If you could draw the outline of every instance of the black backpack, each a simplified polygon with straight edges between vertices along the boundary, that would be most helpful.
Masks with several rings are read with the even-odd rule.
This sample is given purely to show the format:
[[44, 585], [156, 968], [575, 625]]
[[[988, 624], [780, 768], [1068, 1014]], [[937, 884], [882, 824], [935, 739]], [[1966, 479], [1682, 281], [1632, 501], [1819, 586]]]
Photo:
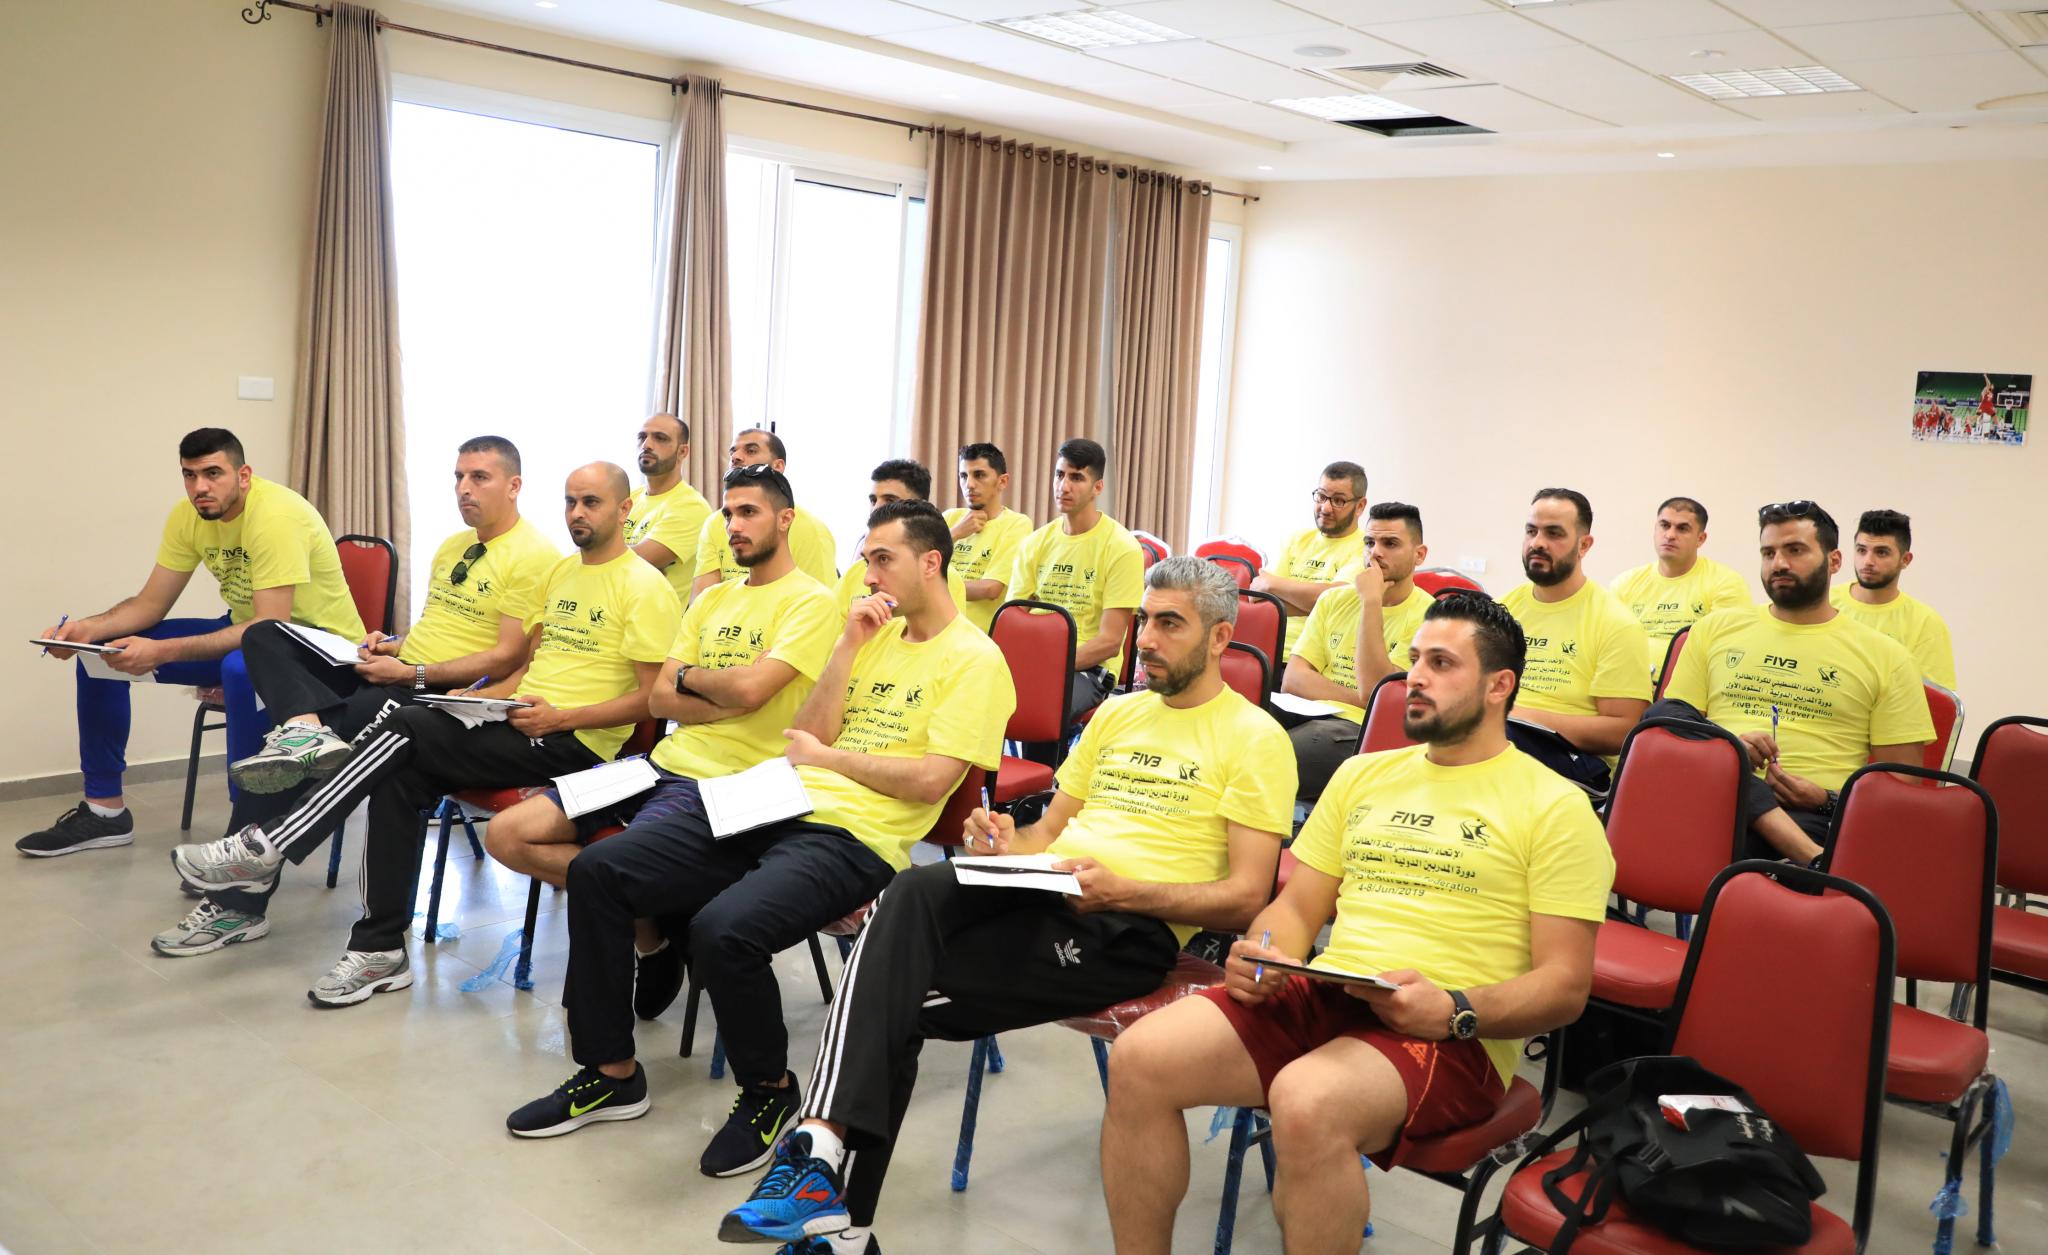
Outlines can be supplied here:
[[[1801, 1244], [1811, 1237], [1811, 1203], [1825, 1192], [1824, 1182], [1796, 1143], [1744, 1090], [1686, 1057], [1661, 1056], [1624, 1060], [1601, 1069], [1586, 1080], [1587, 1108], [1537, 1145], [1521, 1163], [1525, 1168], [1578, 1134], [1580, 1142], [1563, 1164], [1542, 1176], [1543, 1191], [1565, 1219], [1549, 1249], [1552, 1255], [1567, 1253], [1580, 1228], [1603, 1221], [1617, 1191], [1635, 1217], [1688, 1244], [1729, 1249]], [[1660, 1096], [1713, 1095], [1735, 1099], [1747, 1112], [1698, 1107], [1686, 1113], [1682, 1129], [1660, 1110]], [[1564, 1187], [1571, 1175], [1590, 1168], [1577, 1198]]]

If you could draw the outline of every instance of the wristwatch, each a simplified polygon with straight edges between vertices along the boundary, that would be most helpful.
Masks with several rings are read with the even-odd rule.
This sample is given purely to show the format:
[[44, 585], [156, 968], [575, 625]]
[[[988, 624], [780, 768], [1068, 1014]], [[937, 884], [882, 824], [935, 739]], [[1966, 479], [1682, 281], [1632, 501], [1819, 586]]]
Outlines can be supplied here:
[[1818, 813], [1822, 815], [1831, 816], [1836, 812], [1840, 794], [1834, 790], [1826, 790], [1824, 802]]
[[1456, 1040], [1469, 1040], [1478, 1037], [1479, 1025], [1478, 1018], [1468, 999], [1462, 991], [1450, 990], [1449, 994], [1454, 1004], [1454, 1010], [1449, 1020], [1449, 1035]]
[[414, 667], [414, 676], [413, 691], [417, 693], [427, 691], [427, 665], [419, 664]]
[[674, 680], [674, 690], [680, 695], [694, 695], [687, 685], [686, 678], [693, 665], [684, 663], [679, 665]]

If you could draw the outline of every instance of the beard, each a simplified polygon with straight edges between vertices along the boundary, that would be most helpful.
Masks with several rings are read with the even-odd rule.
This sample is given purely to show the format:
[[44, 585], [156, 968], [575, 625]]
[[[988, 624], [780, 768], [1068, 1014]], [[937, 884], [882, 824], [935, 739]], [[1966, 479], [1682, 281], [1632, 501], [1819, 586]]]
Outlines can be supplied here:
[[1476, 700], [1467, 705], [1448, 708], [1434, 706], [1420, 716], [1404, 710], [1403, 731], [1410, 740], [1432, 745], [1455, 744], [1467, 739], [1484, 718], [1484, 703]]
[[1191, 657], [1183, 660], [1177, 664], [1160, 656], [1140, 657], [1141, 664], [1148, 662], [1164, 666], [1166, 673], [1161, 679], [1147, 681], [1149, 689], [1163, 697], [1173, 697], [1185, 691], [1207, 671], [1208, 663], [1206, 652], [1198, 651]]
[[1576, 573], [1578, 562], [1576, 555], [1568, 555], [1551, 563], [1548, 569], [1540, 570], [1532, 567], [1529, 554], [1525, 552], [1523, 562], [1525, 574], [1531, 582], [1541, 587], [1552, 587], [1570, 578]]
[[1857, 582], [1862, 588], [1871, 591], [1882, 591], [1891, 587], [1896, 584], [1898, 577], [1897, 572], [1889, 576], [1867, 579], [1858, 573]]
[[1341, 536], [1355, 523], [1355, 517], [1346, 517], [1342, 515], [1336, 515], [1326, 522], [1319, 519], [1317, 523], [1317, 528], [1322, 535], [1329, 537]]
[[1803, 579], [1794, 576], [1795, 582], [1787, 588], [1775, 583], [1775, 578], [1766, 581], [1765, 591], [1770, 601], [1778, 608], [1793, 611], [1809, 609], [1825, 601], [1829, 594], [1829, 574], [1824, 565], [1817, 568], [1811, 576]]
[[779, 553], [780, 547], [776, 540], [770, 539], [757, 545], [752, 545], [747, 553], [743, 554], [735, 550], [734, 555], [735, 563], [744, 568], [749, 568], [772, 559]]
[[655, 458], [643, 457], [639, 461], [639, 468], [646, 477], [663, 477], [673, 472], [680, 457], [673, 457], [665, 461]]

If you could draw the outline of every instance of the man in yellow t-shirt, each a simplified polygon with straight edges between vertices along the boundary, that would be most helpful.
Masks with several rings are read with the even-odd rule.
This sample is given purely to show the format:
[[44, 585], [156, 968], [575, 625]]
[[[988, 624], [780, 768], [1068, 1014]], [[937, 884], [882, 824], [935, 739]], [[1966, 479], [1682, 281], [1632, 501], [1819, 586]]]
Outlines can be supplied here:
[[1149, 686], [1103, 704], [1059, 773], [1055, 797], [1038, 823], [1019, 829], [1008, 816], [975, 809], [964, 826], [967, 855], [1047, 853], [1077, 880], [1080, 896], [961, 883], [952, 865], [917, 868], [897, 878], [867, 923], [828, 1016], [803, 1122], [776, 1153], [806, 1172], [770, 1175], [747, 1205], [728, 1213], [720, 1233], [729, 1240], [782, 1240], [871, 1222], [923, 1039], [965, 1040], [1086, 1013], [1157, 989], [1187, 938], [1199, 929], [1239, 930], [1269, 896], [1281, 839], [1288, 829], [1295, 792], [1290, 749], [1278, 725], [1224, 683], [1219, 660], [1233, 632], [1238, 600], [1235, 582], [1213, 563], [1178, 556], [1160, 561], [1147, 573], [1138, 648]]
[[[227, 831], [268, 823], [297, 806], [313, 783], [339, 771], [353, 753], [352, 741], [378, 717], [427, 693], [459, 689], [490, 675], [511, 675], [527, 652], [525, 621], [538, 603], [540, 585], [561, 557], [550, 540], [519, 514], [520, 456], [516, 446], [501, 437], [482, 435], [459, 446], [455, 472], [456, 504], [466, 526], [443, 542], [431, 563], [424, 612], [404, 637], [370, 633], [354, 667], [333, 666], [275, 621], [253, 622], [242, 640], [251, 682], [268, 712], [282, 721], [266, 736], [262, 752], [229, 765], [240, 786]], [[261, 890], [221, 889], [205, 894], [182, 921], [151, 940], [157, 954], [189, 958], [267, 934], [267, 905], [278, 881]], [[295, 849], [301, 860], [318, 846], [317, 838]]]
[[412, 984], [404, 943], [419, 871], [420, 812], [448, 793], [466, 789], [535, 786], [611, 759], [648, 711], [648, 695], [680, 623], [680, 605], [661, 574], [625, 547], [623, 532], [631, 483], [621, 467], [595, 462], [570, 474], [565, 491], [566, 527], [579, 552], [553, 567], [526, 622], [532, 651], [522, 669], [475, 691], [472, 697], [510, 701], [487, 712], [417, 704], [398, 707], [369, 725], [347, 765], [285, 816], [270, 824], [249, 826], [217, 841], [176, 847], [173, 860], [187, 881], [211, 889], [266, 889], [286, 858], [301, 859], [363, 801], [369, 802], [363, 873], [365, 911], [342, 958], [307, 993], [316, 1006], [345, 1006]]
[[1324, 467], [1318, 487], [1312, 491], [1314, 526], [1294, 534], [1286, 542], [1275, 565], [1258, 573], [1250, 588], [1273, 595], [1285, 605], [1288, 618], [1284, 652], [1291, 655], [1304, 628], [1304, 621], [1324, 593], [1341, 587], [1366, 561], [1366, 548], [1360, 534], [1360, 521], [1367, 507], [1367, 476], [1361, 465], [1340, 460]]
[[[1477, 1124], [1497, 1109], [1518, 1062], [1522, 1039], [1575, 1022], [1590, 994], [1595, 937], [1606, 908], [1615, 866], [1600, 824], [1583, 794], [1510, 745], [1505, 725], [1524, 658], [1520, 629], [1502, 607], [1479, 595], [1455, 592], [1431, 605], [1412, 647], [1404, 728], [1420, 746], [1354, 757], [1339, 771], [1292, 847], [1299, 864], [1281, 895], [1247, 927], [1225, 963], [1226, 983], [1147, 1015], [1118, 1039], [1102, 1138], [1104, 1186], [1117, 1250], [1166, 1251], [1187, 1179], [1185, 1110], [1210, 1104], [1269, 1108], [1275, 1148], [1295, 1174], [1273, 1202], [1290, 1251], [1355, 1249], [1370, 1208], [1361, 1153], [1389, 1168], [1410, 1139]], [[1334, 916], [1329, 946], [1307, 964], [1316, 971], [1384, 981], [1393, 988], [1274, 971], [1275, 963], [1301, 964]]]
[[[120, 651], [96, 658], [124, 676], [107, 678], [77, 662], [77, 720], [84, 799], [45, 829], [30, 833], [15, 844], [23, 855], [46, 857], [132, 844], [134, 823], [121, 792], [130, 719], [129, 677], [178, 685], [223, 687], [230, 761], [257, 752], [266, 727], [239, 648], [249, 626], [262, 619], [287, 620], [360, 641], [364, 630], [342, 573], [334, 539], [317, 511], [297, 493], [253, 474], [238, 438], [225, 429], [202, 427], [180, 440], [179, 457], [187, 497], [167, 517], [154, 566], [140, 591], [97, 615], [59, 622], [41, 633], [45, 639], [107, 645]], [[166, 617], [201, 564], [215, 577], [228, 612], [216, 619]], [[77, 657], [73, 650], [52, 647], [45, 653], [63, 662]]]
[[[1533, 497], [1523, 539], [1522, 562], [1529, 582], [1510, 591], [1501, 601], [1524, 628], [1528, 664], [1521, 680], [1516, 722], [1509, 724], [1509, 735], [1516, 745], [1585, 788], [1605, 790], [1619, 746], [1648, 705], [1652, 690], [1644, 661], [1650, 652], [1644, 628], [1610, 591], [1588, 580], [1581, 564], [1593, 544], [1591, 507], [1585, 496], [1569, 488], [1544, 488]], [[1520, 724], [1538, 725], [1533, 734]]]
[[626, 545], [665, 575], [681, 602], [689, 602], [697, 564], [697, 551], [702, 531], [713, 510], [700, 492], [682, 478], [690, 447], [689, 425], [674, 414], [660, 413], [647, 418], [638, 434], [637, 464], [646, 484], [629, 498], [630, 511], [626, 527]]
[[1020, 547], [1008, 590], [1010, 599], [1043, 601], [1063, 607], [1074, 619], [1076, 631], [1075, 673], [1069, 711], [1076, 718], [1099, 704], [1116, 685], [1132, 615], [1142, 596], [1145, 576], [1143, 553], [1134, 536], [1095, 504], [1106, 486], [1106, 451], [1095, 441], [1078, 438], [1065, 441], [1059, 448], [1054, 471], [1054, 501], [1060, 517], [1031, 533]]
[[1698, 553], [1707, 538], [1707, 510], [1699, 501], [1686, 497], [1671, 497], [1659, 507], [1652, 530], [1656, 560], [1623, 573], [1610, 581], [1610, 589], [1644, 627], [1648, 640], [1648, 663], [1653, 686], [1659, 680], [1671, 639], [1702, 616], [1715, 610], [1749, 606], [1753, 602], [1744, 579], [1732, 569]]
[[[912, 459], [889, 459], [875, 467], [871, 475], [871, 490], [868, 500], [871, 512], [885, 504], [908, 500], [930, 501], [931, 472], [921, 464]], [[868, 592], [864, 535], [852, 563], [841, 576], [833, 592], [843, 611]], [[968, 593], [960, 573], [950, 560], [947, 567], [947, 589], [957, 608], [966, 614], [969, 607]]]
[[1318, 597], [1282, 679], [1284, 693], [1319, 702], [1328, 713], [1317, 717], [1285, 712], [1280, 716], [1295, 750], [1302, 800], [1315, 800], [1340, 764], [1357, 751], [1367, 703], [1381, 679], [1406, 668], [1409, 645], [1432, 598], [1416, 587], [1412, 576], [1427, 552], [1418, 508], [1398, 501], [1371, 506], [1364, 543], [1370, 559], [1354, 574], [1352, 587], [1338, 587]]
[[1940, 615], [1925, 603], [1904, 593], [1899, 584], [1904, 569], [1913, 563], [1910, 517], [1896, 510], [1876, 509], [1862, 513], [1854, 539], [1855, 582], [1836, 586], [1830, 595], [1835, 608], [1903, 645], [1926, 679], [1953, 692], [1957, 685], [1951, 635]]
[[1029, 516], [1005, 506], [1004, 498], [1010, 483], [1006, 457], [994, 443], [981, 442], [964, 445], [958, 453], [958, 478], [965, 507], [945, 511], [944, 516], [956, 541], [949, 570], [961, 578], [967, 597], [966, 616], [984, 631], [988, 631], [998, 608], [1007, 600], [1017, 553], [1034, 528]]
[[876, 897], [901, 867], [971, 766], [995, 766], [1014, 695], [998, 649], [961, 617], [943, 585], [952, 540], [937, 509], [925, 501], [886, 504], [870, 514], [867, 546], [871, 595], [854, 604], [814, 686], [782, 737], [812, 809], [809, 814], [722, 837], [693, 809], [637, 823], [628, 836], [595, 843], [576, 856], [569, 867], [570, 996], [566, 1004], [571, 1050], [580, 1068], [561, 1088], [511, 1113], [507, 1129], [521, 1137], [565, 1134], [593, 1121], [634, 1118], [648, 1107], [646, 1075], [635, 1060], [628, 986], [633, 918], [655, 914], [687, 928], [691, 971], [710, 996], [740, 1096], [699, 1160], [708, 1176], [737, 1176], [762, 1162], [801, 1094], [787, 1063], [787, 1036], [771, 958]]
[[[831, 589], [837, 582], [835, 543], [827, 526], [800, 506], [796, 508], [789, 543], [797, 567]], [[728, 543], [723, 519], [715, 516], [705, 518], [699, 534], [691, 596], [698, 595], [716, 583], [746, 577], [746, 568], [739, 563]], [[737, 433], [729, 450], [729, 468], [764, 464], [786, 475], [787, 448], [777, 435], [763, 430], [751, 429]]]
[[1714, 612], [1694, 625], [1661, 701], [1650, 708], [1650, 716], [1710, 720], [1741, 739], [1756, 773], [1745, 780], [1744, 809], [1757, 856], [1778, 856], [1809, 864], [1819, 856], [1843, 781], [1868, 760], [1918, 764], [1934, 730], [1916, 667], [1903, 647], [1829, 604], [1829, 577], [1839, 568], [1838, 529], [1833, 517], [1811, 500], [1765, 506], [1759, 516], [1762, 575], [1768, 606]]

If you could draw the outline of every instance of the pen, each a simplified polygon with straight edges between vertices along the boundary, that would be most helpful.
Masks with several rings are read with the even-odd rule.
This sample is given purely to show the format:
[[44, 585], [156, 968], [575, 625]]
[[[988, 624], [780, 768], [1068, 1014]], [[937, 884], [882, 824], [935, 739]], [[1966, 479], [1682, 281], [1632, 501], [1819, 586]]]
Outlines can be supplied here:
[[462, 691], [465, 693], [474, 692], [484, 686], [490, 681], [491, 677], [486, 675]]
[[[1268, 928], [1262, 932], [1260, 945], [1262, 949], [1270, 948], [1271, 932]], [[1262, 983], [1263, 971], [1263, 963], [1255, 964], [1254, 979], [1255, 984]]]
[[[1772, 718], [1772, 738], [1775, 745], [1779, 729], [1780, 717], [1779, 707], [1773, 703], [1771, 708]], [[1775, 763], [1776, 759], [1774, 754], [1773, 760]]]
[[[980, 791], [983, 811], [990, 816], [990, 823], [993, 824], [993, 808], [992, 791], [984, 786]], [[992, 851], [996, 848], [993, 834], [985, 834], [984, 838]]]
[[[68, 613], [60, 615], [60, 621], [55, 630], [60, 631], [68, 621]], [[43, 656], [48, 656], [50, 647], [44, 646], [41, 652]]]

